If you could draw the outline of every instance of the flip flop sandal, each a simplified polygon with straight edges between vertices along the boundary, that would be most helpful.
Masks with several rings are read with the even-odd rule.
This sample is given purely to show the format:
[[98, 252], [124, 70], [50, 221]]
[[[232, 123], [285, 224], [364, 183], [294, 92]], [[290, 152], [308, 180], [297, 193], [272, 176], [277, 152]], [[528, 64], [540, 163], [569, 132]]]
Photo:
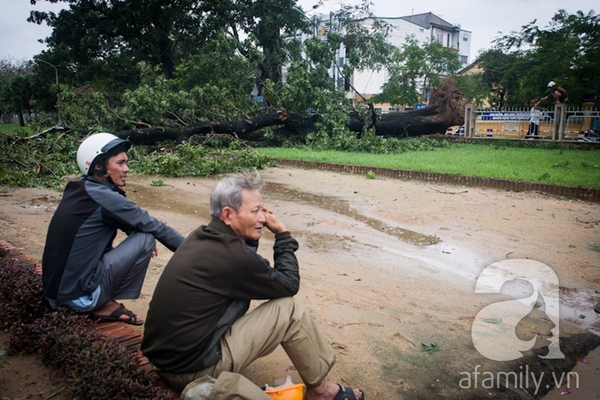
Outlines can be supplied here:
[[[126, 309], [124, 305], [120, 303], [117, 309], [116, 309], [108, 316], [99, 316], [91, 315], [90, 317], [93, 319], [98, 320], [98, 322], [122, 322], [133, 325], [143, 325], [144, 321], [142, 320], [138, 320], [137, 316], [130, 310]], [[124, 315], [128, 317], [127, 319], [120, 318]]]
[[361, 400], [365, 400], [365, 396], [361, 389], [360, 391], [361, 395], [362, 396], [358, 399], [355, 396], [353, 391], [354, 390], [349, 387], [344, 387], [338, 384], [339, 388], [340, 388], [333, 400]]

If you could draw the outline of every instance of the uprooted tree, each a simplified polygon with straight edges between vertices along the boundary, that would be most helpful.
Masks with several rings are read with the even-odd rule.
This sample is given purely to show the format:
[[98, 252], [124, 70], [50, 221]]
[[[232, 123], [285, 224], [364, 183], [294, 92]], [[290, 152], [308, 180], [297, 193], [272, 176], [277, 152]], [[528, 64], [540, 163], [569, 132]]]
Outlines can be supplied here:
[[[160, 141], [171, 140], [182, 142], [194, 135], [223, 134], [232, 134], [243, 140], [265, 142], [264, 137], [256, 132], [266, 127], [277, 127], [277, 137], [294, 137], [299, 140], [315, 129], [315, 125], [319, 120], [319, 116], [308, 117], [293, 113], [278, 110], [274, 112], [234, 122], [230, 121], [204, 121], [182, 129], [166, 128], [159, 127], [142, 129], [134, 129], [120, 132], [116, 135], [139, 144], [153, 144]], [[440, 133], [444, 133], [449, 126], [464, 124], [464, 101], [461, 94], [454, 86], [454, 78], [448, 78], [442, 85], [433, 91], [429, 105], [421, 109], [407, 112], [386, 114], [375, 119], [374, 126], [377, 135], [396, 138], [420, 136]], [[359, 134], [364, 130], [365, 122], [351, 118], [346, 127], [351, 131]]]
[[460, 91], [456, 89], [454, 78], [450, 77], [444, 81], [441, 85], [433, 90], [429, 104], [425, 107], [417, 110], [400, 113], [394, 113], [383, 115], [377, 121], [375, 126], [377, 134], [388, 137], [410, 137], [427, 135], [439, 133], [444, 133], [449, 126], [464, 124], [464, 112], [465, 102]]

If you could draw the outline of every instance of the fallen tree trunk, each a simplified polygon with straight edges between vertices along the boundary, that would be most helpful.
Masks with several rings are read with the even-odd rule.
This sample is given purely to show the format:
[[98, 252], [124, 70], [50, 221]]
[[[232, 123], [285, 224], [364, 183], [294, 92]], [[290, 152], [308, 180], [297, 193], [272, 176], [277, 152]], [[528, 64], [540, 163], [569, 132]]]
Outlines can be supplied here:
[[[418, 110], [398, 113], [394, 113], [382, 115], [376, 122], [376, 134], [381, 136], [401, 138], [406, 137], [413, 137], [441, 133], [445, 133], [447, 127], [457, 124], [456, 120], [450, 119], [439, 118], [439, 106], [435, 105], [431, 105]], [[348, 128], [354, 132], [361, 133], [364, 125], [359, 121], [352, 121]]]
[[376, 122], [376, 131], [378, 135], [401, 138], [434, 134], [445, 134], [447, 128], [454, 125], [460, 125], [464, 124], [464, 103], [462, 94], [455, 87], [454, 77], [450, 77], [443, 82], [443, 84], [433, 90], [428, 106], [418, 110], [411, 111], [400, 113], [393, 113], [384, 115]]
[[183, 129], [164, 128], [160, 127], [145, 129], [137, 129], [115, 133], [119, 137], [128, 140], [135, 144], [154, 144], [159, 141], [168, 140], [174, 140], [179, 142], [183, 142], [193, 135], [202, 134], [229, 134], [234, 135], [242, 139], [249, 139], [252, 133], [260, 129], [271, 126], [282, 125], [291, 116], [287, 113], [282, 111], [277, 112], [237, 122], [225, 121], [210, 121], [199, 123]]
[[[164, 128], [135, 129], [116, 133], [118, 137], [128, 140], [135, 144], [152, 145], [161, 141], [172, 140], [182, 143], [194, 135], [229, 134], [248, 141], [265, 141], [262, 136], [253, 135], [256, 131], [269, 126], [280, 126], [278, 133], [279, 138], [292, 138], [296, 141], [302, 142], [307, 133], [314, 131], [318, 117], [306, 117], [296, 114], [290, 114], [283, 112], [278, 112], [239, 122], [221, 121], [213, 121], [200, 123], [184, 129]], [[430, 118], [436, 115], [437, 107], [431, 106], [412, 112], [388, 114], [378, 119], [375, 126], [377, 135], [398, 138], [420, 136], [439, 133], [444, 133], [447, 127], [456, 124], [451, 121]], [[347, 128], [358, 135], [362, 133], [364, 125], [361, 121], [351, 120]]]

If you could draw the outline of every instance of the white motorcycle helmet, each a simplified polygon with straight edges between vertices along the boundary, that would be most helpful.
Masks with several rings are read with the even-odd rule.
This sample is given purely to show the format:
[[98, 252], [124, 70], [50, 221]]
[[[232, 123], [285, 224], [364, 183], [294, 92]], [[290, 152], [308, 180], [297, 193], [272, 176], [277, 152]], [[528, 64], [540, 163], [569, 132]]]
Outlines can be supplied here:
[[125, 152], [130, 148], [131, 144], [128, 140], [121, 139], [114, 135], [109, 133], [97, 133], [90, 136], [83, 141], [79, 147], [77, 153], [77, 163], [83, 175], [89, 175], [90, 170], [95, 164], [99, 164], [103, 167], [98, 173], [106, 173], [104, 162], [106, 159], [121, 152]]
[[550, 88], [556, 85], [557, 84], [553, 81], [550, 81], [547, 86], [548, 87]]

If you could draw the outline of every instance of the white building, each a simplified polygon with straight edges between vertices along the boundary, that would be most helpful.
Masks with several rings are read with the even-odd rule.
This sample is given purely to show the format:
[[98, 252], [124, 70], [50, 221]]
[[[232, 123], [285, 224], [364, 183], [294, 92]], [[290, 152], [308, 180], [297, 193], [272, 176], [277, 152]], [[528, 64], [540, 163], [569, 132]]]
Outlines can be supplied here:
[[[399, 48], [406, 43], [407, 38], [412, 37], [423, 43], [430, 43], [436, 41], [443, 45], [457, 51], [463, 67], [468, 66], [471, 48], [471, 32], [461, 29], [460, 25], [454, 25], [429, 12], [428, 13], [418, 14], [401, 17], [376, 17], [360, 19], [355, 21], [367, 28], [371, 28], [376, 19], [389, 24], [392, 28], [388, 39], [390, 43]], [[349, 77], [349, 83], [362, 95], [367, 98], [382, 92], [382, 86], [390, 79], [386, 69], [378, 71], [372, 70], [355, 70], [353, 76]], [[329, 30], [339, 31], [343, 29], [340, 25], [336, 25], [333, 12], [328, 14], [319, 14], [310, 16], [313, 26], [313, 32], [308, 35], [298, 32], [296, 38], [303, 41], [310, 37], [325, 38]], [[329, 72], [331, 78], [337, 87], [345, 87], [349, 98], [355, 99], [354, 93], [345, 82], [336, 66], [332, 66]], [[335, 56], [336, 62], [340, 69], [344, 65], [346, 50], [342, 43]], [[399, 109], [386, 105], [379, 105], [381, 112], [390, 112]], [[283, 72], [284, 82], [287, 69], [284, 65]]]
[[[471, 44], [471, 32], [461, 29], [460, 25], [452, 25], [430, 12], [401, 17], [374, 17], [387, 23], [393, 28], [389, 38], [390, 43], [398, 47], [406, 43], [407, 38], [412, 36], [420, 42], [429, 43], [436, 41], [445, 46], [457, 51], [463, 67], [468, 65], [470, 56]], [[362, 94], [372, 95], [380, 93], [382, 87], [389, 79], [387, 71], [360, 70], [362, 71], [355, 71], [352, 81], [353, 86]], [[368, 18], [359, 21], [364, 27], [371, 27], [375, 18]]]

